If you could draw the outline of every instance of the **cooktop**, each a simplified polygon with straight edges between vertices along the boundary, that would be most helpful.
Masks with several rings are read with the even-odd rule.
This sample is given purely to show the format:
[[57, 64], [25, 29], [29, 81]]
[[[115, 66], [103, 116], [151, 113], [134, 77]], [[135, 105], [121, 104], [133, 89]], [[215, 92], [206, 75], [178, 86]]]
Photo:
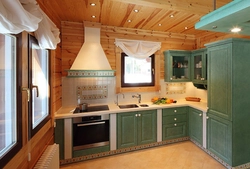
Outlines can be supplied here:
[[109, 110], [109, 109], [108, 105], [100, 105], [96, 106], [90, 106], [86, 109], [88, 110], [82, 111], [77, 107], [74, 111], [73, 113], [82, 113], [89, 112], [98, 111], [102, 111]]

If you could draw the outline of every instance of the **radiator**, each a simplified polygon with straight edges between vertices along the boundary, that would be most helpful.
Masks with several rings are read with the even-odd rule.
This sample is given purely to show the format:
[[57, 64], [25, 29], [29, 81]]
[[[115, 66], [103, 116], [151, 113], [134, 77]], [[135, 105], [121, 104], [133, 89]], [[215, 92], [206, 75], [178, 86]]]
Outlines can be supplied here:
[[34, 168], [35, 169], [59, 169], [59, 145], [57, 144], [53, 144], [55, 145], [49, 145], [44, 152], [36, 164]]

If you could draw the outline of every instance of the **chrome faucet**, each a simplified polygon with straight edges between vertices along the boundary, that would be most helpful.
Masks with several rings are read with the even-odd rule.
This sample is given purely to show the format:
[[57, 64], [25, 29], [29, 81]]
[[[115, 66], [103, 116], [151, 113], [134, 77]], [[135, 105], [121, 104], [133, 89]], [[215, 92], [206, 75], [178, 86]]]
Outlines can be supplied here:
[[119, 94], [123, 95], [123, 98], [125, 98], [124, 94], [122, 93], [117, 93], [116, 95], [116, 99], [115, 103], [118, 107], [119, 105]]
[[136, 94], [138, 95], [132, 95], [132, 98], [138, 98], [138, 103], [141, 103], [141, 94]]

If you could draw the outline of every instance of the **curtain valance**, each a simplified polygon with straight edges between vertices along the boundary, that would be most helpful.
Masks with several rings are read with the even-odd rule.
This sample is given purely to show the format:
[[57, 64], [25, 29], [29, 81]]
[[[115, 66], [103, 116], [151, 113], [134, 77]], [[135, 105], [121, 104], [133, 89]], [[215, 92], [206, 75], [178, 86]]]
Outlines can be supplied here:
[[146, 58], [150, 56], [155, 53], [155, 52], [161, 48], [161, 43], [159, 42], [143, 41], [135, 40], [119, 39], [115, 39], [115, 44], [119, 47], [129, 56], [137, 58], [142, 58], [140, 59]]
[[18, 34], [23, 31], [34, 32], [35, 36], [37, 39], [40, 47], [44, 49], [56, 49], [57, 43], [61, 42], [60, 41], [59, 34], [60, 34], [59, 30], [56, 26], [41, 9], [35, 0], [0, 0], [0, 33]]

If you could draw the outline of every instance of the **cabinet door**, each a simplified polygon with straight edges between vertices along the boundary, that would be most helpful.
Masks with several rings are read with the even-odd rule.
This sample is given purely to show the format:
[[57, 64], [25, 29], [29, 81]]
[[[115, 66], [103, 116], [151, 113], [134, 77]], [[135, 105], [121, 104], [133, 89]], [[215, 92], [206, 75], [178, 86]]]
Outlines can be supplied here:
[[203, 144], [203, 117], [202, 119], [203, 115], [203, 112], [199, 110], [193, 108], [189, 108], [189, 134], [190, 138], [197, 142], [201, 145]]
[[191, 58], [191, 79], [194, 84], [207, 84], [207, 54], [206, 49], [201, 49], [203, 50], [199, 50], [193, 51]]
[[163, 132], [162, 136], [163, 138], [161, 139], [166, 140], [172, 139], [179, 138], [187, 136], [187, 126], [186, 122], [182, 123], [178, 123], [163, 125]]
[[172, 50], [167, 50], [169, 51], [164, 51], [165, 61], [165, 81], [168, 82], [184, 82], [191, 81], [190, 72], [190, 56], [191, 52], [190, 51]]
[[56, 122], [56, 126], [54, 130], [55, 136], [54, 141], [55, 139], [55, 143], [59, 144], [59, 148], [60, 152], [59, 150], [60, 158], [61, 160], [64, 159], [64, 119], [57, 119]]
[[157, 136], [157, 117], [156, 110], [147, 110], [149, 111], [144, 111], [138, 112], [138, 117], [137, 115], [138, 123], [138, 145], [146, 144], [156, 142]]
[[232, 122], [229, 121], [222, 118], [217, 117], [211, 114], [208, 114], [207, 127], [207, 146], [208, 150], [209, 150], [224, 161], [230, 165], [232, 165]]
[[137, 134], [138, 136], [137, 129], [137, 116], [136, 118], [137, 112], [129, 112], [127, 113], [123, 113], [117, 114], [117, 149], [122, 148], [136, 146], [137, 144]]
[[232, 77], [230, 71], [231, 73], [231, 55], [232, 55], [231, 51], [232, 47], [230, 43], [226, 45], [221, 45], [214, 47], [208, 48], [208, 66], [209, 64], [208, 71], [208, 80], [209, 78], [208, 85], [208, 105], [209, 109], [208, 112], [228, 120], [232, 120], [231, 117], [232, 112], [231, 111], [231, 102], [232, 96], [231, 98], [232, 84], [231, 79]]

